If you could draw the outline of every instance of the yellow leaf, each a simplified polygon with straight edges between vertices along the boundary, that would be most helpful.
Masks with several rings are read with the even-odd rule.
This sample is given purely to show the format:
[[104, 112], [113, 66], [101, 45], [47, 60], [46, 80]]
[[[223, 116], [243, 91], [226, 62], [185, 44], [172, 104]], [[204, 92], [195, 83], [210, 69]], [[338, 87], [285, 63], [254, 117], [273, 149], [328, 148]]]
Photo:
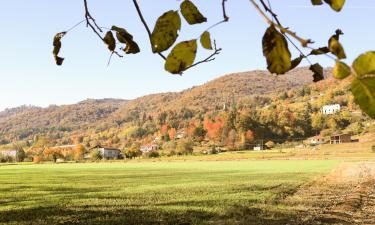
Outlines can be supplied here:
[[186, 41], [180, 43], [176, 45], [168, 56], [166, 60], [165, 66], [165, 70], [166, 70], [173, 74], [181, 74], [187, 68], [193, 64], [196, 56], [197, 48], [197, 41], [195, 38], [194, 40]]
[[205, 49], [212, 50], [213, 48], [212, 49], [212, 44], [210, 34], [209, 32], [205, 31], [201, 36], [200, 40], [201, 44]]

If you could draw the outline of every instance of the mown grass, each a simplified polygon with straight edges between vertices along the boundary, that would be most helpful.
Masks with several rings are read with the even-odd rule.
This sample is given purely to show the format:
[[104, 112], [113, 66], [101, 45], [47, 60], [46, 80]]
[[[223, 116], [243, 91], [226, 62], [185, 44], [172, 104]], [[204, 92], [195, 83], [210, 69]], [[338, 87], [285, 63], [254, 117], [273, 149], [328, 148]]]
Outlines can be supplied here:
[[12, 165], [0, 166], [0, 224], [140, 224], [285, 224], [295, 220], [296, 214], [289, 208], [279, 203], [282, 198], [292, 193], [301, 185], [315, 177], [330, 170], [337, 165], [338, 161], [273, 161], [231, 161], [209, 162], [104, 163], [70, 164]]

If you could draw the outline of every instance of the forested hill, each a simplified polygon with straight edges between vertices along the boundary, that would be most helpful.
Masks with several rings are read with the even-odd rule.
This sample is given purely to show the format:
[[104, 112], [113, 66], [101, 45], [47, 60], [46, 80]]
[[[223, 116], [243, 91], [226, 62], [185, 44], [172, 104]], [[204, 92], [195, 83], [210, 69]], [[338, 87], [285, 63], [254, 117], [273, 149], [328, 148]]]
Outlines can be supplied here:
[[[158, 119], [152, 132], [156, 131], [163, 122], [160, 116], [164, 113], [174, 112], [176, 118], [171, 126], [180, 129], [192, 118], [203, 120], [206, 114], [222, 110], [234, 104], [253, 104], [259, 106], [263, 104], [269, 104], [269, 95], [276, 95], [300, 88], [312, 83], [312, 73], [306, 68], [298, 68], [283, 76], [274, 76], [265, 71], [257, 71], [229, 74], [202, 85], [179, 92], [155, 94], [142, 97], [132, 100], [107, 99], [99, 100], [86, 100], [73, 105], [51, 106], [46, 108], [27, 106], [6, 110], [0, 113], [0, 140], [3, 145], [14, 140], [30, 140], [37, 135], [46, 135], [56, 139], [64, 139], [67, 143], [70, 136], [90, 132], [90, 134], [113, 129], [123, 129], [127, 126], [133, 126], [136, 121], [140, 125], [142, 119]], [[326, 75], [330, 76], [328, 69]]]

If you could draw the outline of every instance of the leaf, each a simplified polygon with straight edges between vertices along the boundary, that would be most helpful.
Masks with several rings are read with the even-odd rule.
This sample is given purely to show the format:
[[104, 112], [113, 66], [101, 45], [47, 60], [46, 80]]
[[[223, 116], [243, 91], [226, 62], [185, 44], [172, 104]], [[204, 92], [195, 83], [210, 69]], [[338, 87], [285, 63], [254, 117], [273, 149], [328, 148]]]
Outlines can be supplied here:
[[187, 68], [193, 64], [196, 56], [197, 48], [197, 41], [195, 38], [194, 40], [186, 41], [180, 43], [176, 45], [168, 56], [166, 60], [165, 67], [166, 70], [173, 74], [181, 74]]
[[62, 45], [61, 41], [62, 37], [68, 32], [62, 32], [58, 33], [54, 36], [53, 45], [54, 46], [53, 51], [54, 58], [57, 65], [62, 65], [64, 58], [58, 56], [59, 53]]
[[316, 63], [317, 64], [311, 65], [309, 69], [314, 73], [313, 76], [313, 81], [316, 82], [320, 81], [324, 79], [324, 75], [322, 66], [320, 64]]
[[354, 98], [355, 102], [359, 105], [362, 110], [372, 118], [375, 119], [375, 77], [364, 77], [366, 78], [358, 79], [356, 77], [352, 83], [351, 91], [352, 91]]
[[330, 5], [330, 7], [334, 10], [338, 12], [341, 11], [345, 3], [345, 0], [325, 0], [323, 1]]
[[328, 47], [320, 47], [322, 48], [314, 49], [313, 49], [309, 55], [320, 55], [329, 53], [330, 51]]
[[305, 57], [306, 56], [301, 55], [300, 56], [292, 60], [291, 65], [290, 71], [291, 70], [297, 67]]
[[311, 0], [312, 4], [315, 5], [322, 5], [323, 4], [322, 0]]
[[339, 37], [342, 33], [343, 34], [341, 30], [337, 29], [339, 30], [336, 30], [336, 34], [334, 35], [329, 39], [328, 46], [329, 49], [332, 54], [336, 55], [338, 59], [345, 59], [346, 57], [346, 55], [343, 47], [339, 41]]
[[339, 79], [344, 79], [350, 75], [351, 73], [351, 68], [346, 64], [345, 63], [338, 60], [336, 60], [336, 63], [334, 68], [333, 69], [333, 74], [334, 78]]
[[180, 8], [181, 12], [186, 21], [191, 25], [196, 24], [202, 23], [207, 21], [207, 17], [206, 19], [200, 12], [196, 6], [189, 0], [185, 0], [181, 3]]
[[155, 26], [151, 36], [152, 49], [154, 53], [159, 53], [164, 51], [168, 49], [174, 44], [177, 39], [178, 35], [178, 32], [181, 28], [181, 20], [179, 15], [176, 11], [172, 11], [172, 10], [165, 13], [161, 16], [158, 19]]
[[109, 50], [113, 52], [115, 50], [116, 46], [116, 41], [111, 31], [108, 31], [105, 36], [104, 38], [104, 42], [106, 43]]
[[352, 66], [356, 73], [358, 77], [362, 77], [366, 75], [373, 74], [375, 74], [375, 51], [369, 51], [371, 52], [367, 52], [361, 55], [354, 61]]
[[123, 49], [126, 54], [135, 54], [140, 52], [140, 49], [137, 43], [133, 40], [133, 36], [124, 29], [116, 26], [112, 26], [111, 30], [116, 31], [116, 36], [118, 40], [120, 43], [124, 43], [126, 45], [124, 49]]
[[212, 50], [213, 48], [212, 49], [212, 44], [210, 34], [209, 32], [205, 31], [201, 36], [200, 40], [201, 44], [205, 49]]
[[55, 56], [54, 59], [55, 57], [55, 61], [58, 66], [61, 66], [63, 64], [64, 58], [58, 57], [60, 56]]
[[275, 27], [271, 25], [266, 31], [263, 37], [262, 43], [263, 49], [263, 53], [267, 60], [268, 67], [267, 68], [271, 73], [282, 74], [288, 72], [291, 68], [291, 54], [288, 48], [288, 44], [284, 36], [278, 31], [277, 31]]

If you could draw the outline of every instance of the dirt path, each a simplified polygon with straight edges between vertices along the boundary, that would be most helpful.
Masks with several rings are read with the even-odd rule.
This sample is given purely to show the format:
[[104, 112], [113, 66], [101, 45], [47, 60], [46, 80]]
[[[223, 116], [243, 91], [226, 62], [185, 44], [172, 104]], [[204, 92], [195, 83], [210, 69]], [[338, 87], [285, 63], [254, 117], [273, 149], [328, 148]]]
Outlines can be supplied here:
[[364, 224], [368, 225], [372, 224], [375, 225], [375, 163], [367, 163], [343, 163], [328, 175], [320, 179], [314, 181], [302, 188], [295, 194], [285, 200], [287, 204], [297, 205], [301, 212], [301, 219], [300, 224], [308, 225], [317, 224], [351, 224], [355, 225]]

